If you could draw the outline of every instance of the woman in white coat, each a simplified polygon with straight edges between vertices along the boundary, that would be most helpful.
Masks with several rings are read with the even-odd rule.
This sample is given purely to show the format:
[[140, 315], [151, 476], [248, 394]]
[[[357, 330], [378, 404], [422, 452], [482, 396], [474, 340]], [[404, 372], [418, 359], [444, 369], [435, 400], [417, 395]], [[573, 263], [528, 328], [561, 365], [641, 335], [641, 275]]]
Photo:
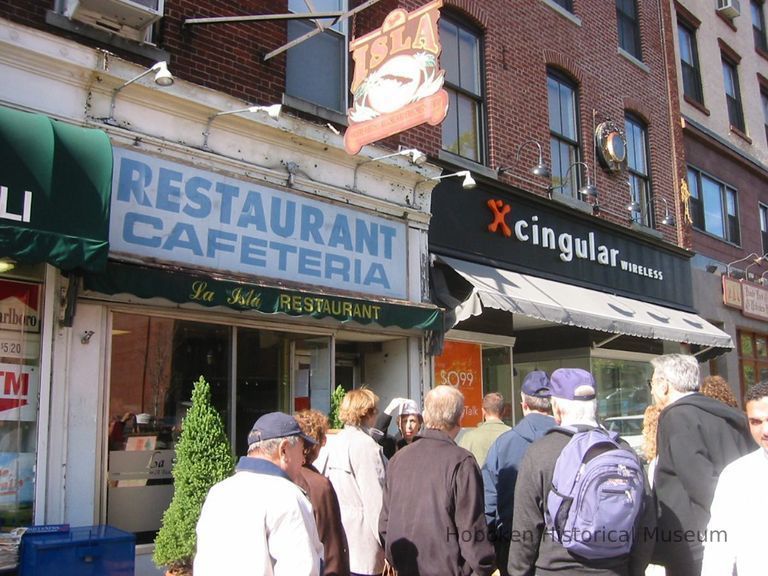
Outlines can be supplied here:
[[325, 474], [331, 481], [339, 499], [342, 521], [349, 545], [350, 567], [352, 575], [377, 576], [381, 574], [384, 566], [384, 556], [378, 533], [378, 524], [382, 501], [386, 462], [381, 448], [367, 431], [376, 419], [378, 397], [369, 389], [356, 389], [347, 393], [340, 406], [339, 417], [345, 425], [329, 445]]

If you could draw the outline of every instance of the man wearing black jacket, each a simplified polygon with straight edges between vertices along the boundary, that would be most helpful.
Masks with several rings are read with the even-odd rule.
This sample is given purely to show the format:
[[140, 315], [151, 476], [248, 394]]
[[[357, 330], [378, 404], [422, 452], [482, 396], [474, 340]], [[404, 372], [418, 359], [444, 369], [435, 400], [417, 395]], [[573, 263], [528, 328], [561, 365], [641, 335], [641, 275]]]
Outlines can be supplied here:
[[703, 556], [703, 539], [707, 538], [706, 530], [710, 515], [710, 508], [719, 475], [729, 463], [755, 449], [744, 414], [716, 400], [699, 393], [699, 366], [694, 356], [671, 354], [655, 358], [651, 362], [654, 368], [651, 389], [655, 402], [664, 408], [658, 420], [657, 442], [658, 460], [654, 482], [658, 504], [658, 523], [655, 541], [654, 563], [665, 565], [667, 575], [682, 576], [700, 576]]
[[[545, 521], [545, 511], [548, 495], [552, 486], [555, 466], [559, 456], [573, 436], [555, 427], [530, 446], [523, 457], [515, 488], [511, 538], [507, 569], [510, 576], [588, 576], [643, 576], [649, 561], [653, 544], [645, 535], [655, 529], [655, 514], [652, 494], [647, 481], [642, 511], [635, 520], [631, 553], [611, 558], [589, 559], [572, 554], [557, 540]], [[597, 387], [593, 376], [585, 370], [573, 368], [560, 368], [551, 374], [550, 383], [553, 416], [560, 426], [598, 427], [596, 395]], [[619, 440], [626, 450], [631, 450], [627, 443]]]

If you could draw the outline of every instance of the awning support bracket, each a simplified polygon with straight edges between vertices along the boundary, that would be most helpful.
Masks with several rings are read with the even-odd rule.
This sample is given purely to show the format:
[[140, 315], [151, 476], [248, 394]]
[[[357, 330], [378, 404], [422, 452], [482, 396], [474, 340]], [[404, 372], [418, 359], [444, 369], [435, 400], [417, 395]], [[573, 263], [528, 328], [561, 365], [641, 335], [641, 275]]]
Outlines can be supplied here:
[[270, 21], [300, 19], [310, 19], [315, 21], [316, 28], [270, 52], [264, 56], [264, 62], [282, 53], [306, 40], [323, 32], [326, 27], [319, 20], [333, 18], [332, 26], [342, 20], [346, 20], [357, 13], [379, 2], [381, 0], [368, 0], [355, 8], [345, 11], [297, 13], [281, 14], [254, 15], [225, 17], [191, 18], [184, 21], [183, 26], [202, 24], [235, 23], [257, 21]]
[[622, 336], [621, 334], [615, 334], [599, 342], [593, 342], [592, 347], [595, 348], [600, 348]]

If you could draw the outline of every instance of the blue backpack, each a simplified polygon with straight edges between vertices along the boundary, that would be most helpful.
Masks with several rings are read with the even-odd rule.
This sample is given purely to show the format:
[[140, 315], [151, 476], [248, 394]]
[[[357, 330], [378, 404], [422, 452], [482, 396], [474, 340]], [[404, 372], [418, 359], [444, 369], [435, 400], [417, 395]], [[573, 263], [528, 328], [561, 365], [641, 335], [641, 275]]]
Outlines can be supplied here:
[[553, 428], [573, 435], [556, 461], [551, 488], [546, 498], [545, 521], [549, 535], [575, 555], [588, 559], [612, 558], [628, 554], [633, 546], [636, 519], [644, 508], [645, 478], [642, 466], [636, 454], [618, 443], [618, 434], [598, 428], [572, 427]]

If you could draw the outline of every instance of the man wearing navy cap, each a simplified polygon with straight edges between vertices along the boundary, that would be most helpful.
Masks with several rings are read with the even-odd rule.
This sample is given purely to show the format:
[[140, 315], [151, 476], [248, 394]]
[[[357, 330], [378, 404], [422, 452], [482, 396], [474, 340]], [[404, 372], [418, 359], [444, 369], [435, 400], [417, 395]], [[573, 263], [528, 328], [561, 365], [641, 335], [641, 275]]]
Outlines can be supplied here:
[[520, 464], [527, 449], [534, 441], [542, 436], [556, 424], [551, 414], [549, 380], [547, 374], [542, 371], [532, 371], [526, 375], [521, 386], [521, 404], [524, 417], [515, 427], [504, 433], [492, 444], [482, 470], [485, 496], [485, 514], [490, 533], [494, 539], [498, 567], [502, 576], [507, 576], [507, 560], [509, 551], [512, 522], [515, 486]]
[[218, 576], [222, 574], [248, 574], [270, 576], [320, 576], [324, 548], [319, 540], [311, 506], [305, 495], [293, 481], [299, 475], [304, 459], [302, 439], [313, 444], [313, 439], [305, 435], [294, 418], [284, 413], [275, 412], [259, 417], [248, 436], [248, 454], [238, 462], [235, 474], [212, 487], [203, 506], [197, 526], [197, 552], [194, 562], [195, 576]]
[[[510, 548], [507, 567], [508, 573], [513, 576], [564, 574], [571, 576], [589, 575], [594, 576], [626, 576], [643, 575], [650, 558], [653, 540], [644, 536], [655, 528], [655, 511], [649, 485], [645, 482], [644, 508], [635, 525], [636, 536], [629, 554], [610, 558], [588, 559], [572, 554], [546, 530], [544, 511], [554, 475], [555, 463], [573, 435], [559, 428], [554, 428], [530, 446], [521, 462], [514, 498], [512, 533], [514, 543]], [[558, 425], [583, 428], [599, 428], [597, 417], [596, 384], [591, 372], [576, 368], [561, 368], [551, 373], [550, 390], [553, 416]], [[631, 450], [628, 444], [621, 440], [626, 450]]]

